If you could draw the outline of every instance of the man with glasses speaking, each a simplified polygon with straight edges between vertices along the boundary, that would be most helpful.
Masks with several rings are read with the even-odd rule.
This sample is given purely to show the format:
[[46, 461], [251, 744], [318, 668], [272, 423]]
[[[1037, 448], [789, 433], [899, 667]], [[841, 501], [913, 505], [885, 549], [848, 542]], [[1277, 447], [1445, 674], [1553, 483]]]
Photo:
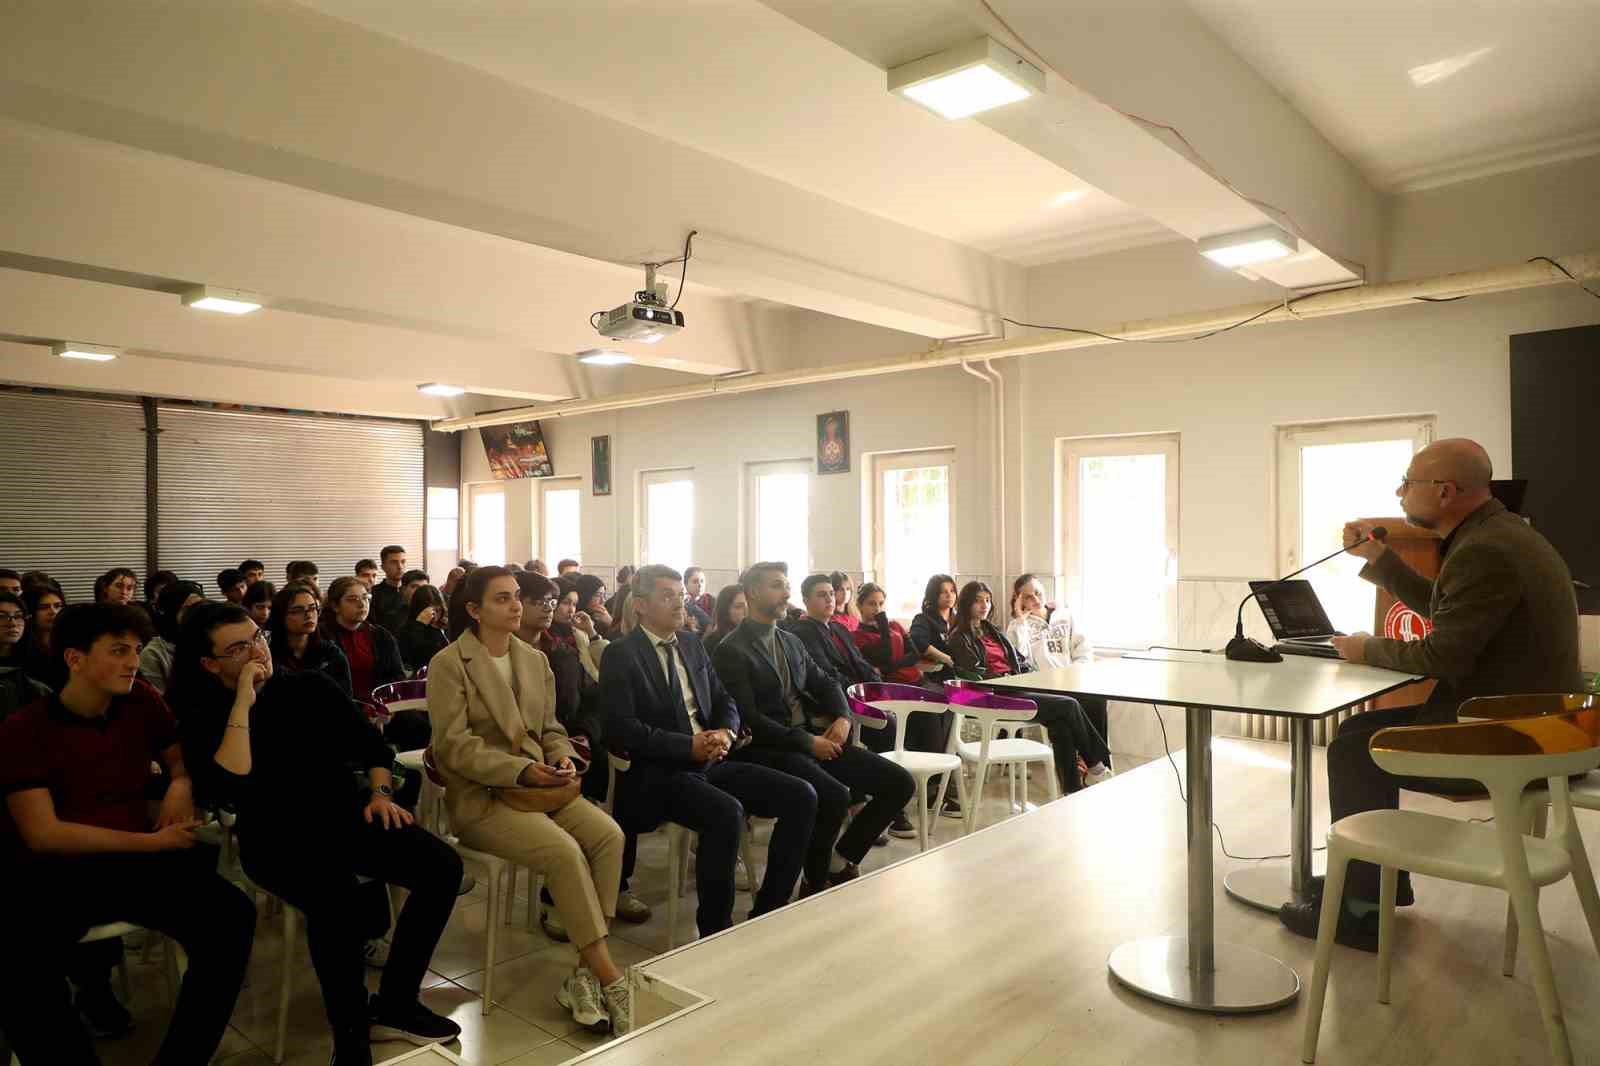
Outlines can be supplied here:
[[[1481, 445], [1467, 439], [1445, 439], [1417, 452], [1396, 491], [1408, 522], [1442, 537], [1440, 571], [1433, 581], [1419, 575], [1372, 535], [1369, 523], [1349, 522], [1343, 530], [1348, 551], [1368, 561], [1360, 576], [1386, 590], [1432, 623], [1432, 631], [1420, 641], [1407, 642], [1359, 633], [1331, 641], [1344, 659], [1438, 679], [1425, 704], [1360, 714], [1344, 722], [1327, 751], [1331, 816], [1334, 821], [1365, 810], [1397, 809], [1399, 787], [1446, 793], [1479, 790], [1473, 782], [1435, 782], [1395, 777], [1376, 765], [1367, 745], [1379, 728], [1454, 721], [1459, 704], [1471, 697], [1578, 690], [1580, 684], [1577, 608], [1570, 571], [1552, 544], [1490, 495], [1491, 460]], [[1337, 942], [1376, 952], [1379, 869], [1368, 862], [1353, 862], [1348, 872]], [[1321, 879], [1310, 902], [1284, 904], [1279, 918], [1292, 932], [1315, 938], [1319, 922]], [[1397, 899], [1401, 906], [1414, 902], [1408, 874], [1401, 871]]]

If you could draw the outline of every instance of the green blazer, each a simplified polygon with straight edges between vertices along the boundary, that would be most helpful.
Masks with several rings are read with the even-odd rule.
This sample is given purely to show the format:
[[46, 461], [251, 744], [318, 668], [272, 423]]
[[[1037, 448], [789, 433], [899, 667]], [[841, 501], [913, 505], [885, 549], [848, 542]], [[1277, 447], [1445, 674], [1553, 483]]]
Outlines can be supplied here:
[[1432, 633], [1416, 643], [1376, 637], [1366, 645], [1366, 660], [1372, 664], [1439, 679], [1418, 723], [1453, 722], [1461, 701], [1479, 696], [1580, 690], [1578, 611], [1569, 568], [1551, 544], [1537, 531], [1494, 499], [1475, 510], [1447, 539], [1439, 576], [1430, 582], [1389, 551], [1362, 569], [1360, 576], [1384, 588], [1433, 623]]

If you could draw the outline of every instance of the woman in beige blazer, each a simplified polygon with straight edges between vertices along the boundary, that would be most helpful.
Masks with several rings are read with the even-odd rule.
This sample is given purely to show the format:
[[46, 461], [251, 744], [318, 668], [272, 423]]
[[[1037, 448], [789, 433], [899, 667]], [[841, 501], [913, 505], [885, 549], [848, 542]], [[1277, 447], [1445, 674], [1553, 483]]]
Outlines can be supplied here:
[[631, 1028], [631, 1009], [622, 972], [611, 959], [607, 943], [608, 922], [614, 915], [621, 873], [624, 834], [610, 816], [580, 796], [549, 813], [516, 809], [498, 794], [501, 790], [562, 786], [580, 771], [574, 748], [556, 716], [554, 677], [543, 654], [515, 637], [523, 610], [514, 576], [502, 567], [477, 567], [466, 581], [465, 608], [471, 622], [459, 638], [432, 659], [426, 685], [434, 758], [442, 776], [452, 827], [464, 844], [541, 872], [580, 956], [579, 966], [563, 982], [557, 998], [585, 1028], [622, 1034]]

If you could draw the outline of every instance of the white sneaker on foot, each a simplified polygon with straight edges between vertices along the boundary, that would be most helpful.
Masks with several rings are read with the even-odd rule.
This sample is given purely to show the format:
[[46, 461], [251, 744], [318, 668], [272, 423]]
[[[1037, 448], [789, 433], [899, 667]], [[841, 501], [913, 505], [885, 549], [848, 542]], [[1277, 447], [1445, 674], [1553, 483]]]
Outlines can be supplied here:
[[569, 1011], [575, 1022], [592, 1032], [603, 1033], [610, 1028], [611, 1018], [602, 1003], [601, 991], [597, 978], [589, 971], [581, 966], [564, 979], [556, 996], [558, 1004]]
[[1114, 770], [1102, 763], [1097, 763], [1089, 768], [1084, 778], [1085, 787], [1091, 786], [1110, 779], [1114, 776]]
[[380, 938], [366, 941], [364, 952], [364, 956], [367, 965], [374, 968], [382, 968], [388, 961], [390, 950], [390, 943], [385, 939]]
[[610, 1015], [612, 1033], [617, 1036], [626, 1035], [632, 1028], [632, 1015], [631, 992], [625, 975], [602, 989], [606, 1007]]

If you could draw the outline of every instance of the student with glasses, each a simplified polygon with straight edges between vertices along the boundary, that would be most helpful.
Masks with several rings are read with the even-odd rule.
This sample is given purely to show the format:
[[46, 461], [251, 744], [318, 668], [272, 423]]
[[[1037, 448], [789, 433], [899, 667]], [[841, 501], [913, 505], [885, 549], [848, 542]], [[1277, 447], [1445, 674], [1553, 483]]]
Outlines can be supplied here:
[[0, 589], [0, 721], [14, 711], [50, 694], [49, 688], [27, 676], [22, 666], [23, 655], [21, 651], [26, 630], [27, 611], [21, 596], [8, 590]]
[[293, 583], [276, 593], [268, 628], [275, 673], [286, 674], [313, 671], [322, 673], [335, 683], [345, 695], [353, 698], [349, 663], [336, 642], [324, 638], [320, 630], [321, 604], [316, 590], [310, 585]]
[[202, 586], [193, 582], [176, 581], [164, 586], [155, 604], [153, 613], [157, 635], [144, 648], [141, 654], [139, 670], [140, 676], [164, 696], [170, 683], [179, 625], [186, 610], [204, 600]]
[[349, 663], [353, 696], [360, 701], [369, 701], [373, 690], [380, 686], [404, 679], [407, 674], [398, 644], [389, 631], [368, 621], [371, 602], [370, 594], [355, 576], [342, 576], [331, 584], [323, 609], [321, 628], [323, 637], [337, 644]]
[[[228, 802], [236, 810], [241, 863], [252, 881], [304, 913], [310, 953], [334, 1037], [334, 1062], [371, 1064], [370, 1040], [404, 1039], [420, 1045], [455, 1039], [460, 1027], [422, 1006], [417, 996], [429, 962], [450, 916], [463, 870], [455, 849], [414, 824], [410, 813], [393, 801], [390, 748], [345, 695], [318, 671], [276, 676], [265, 635], [240, 607], [207, 603], [192, 610], [182, 625], [173, 700], [184, 707], [184, 747], [203, 798]], [[374, 934], [371, 910], [358, 876], [408, 888], [377, 995], [369, 1001], [365, 980], [365, 941]], [[366, 781], [357, 785], [350, 768], [365, 770]]]

